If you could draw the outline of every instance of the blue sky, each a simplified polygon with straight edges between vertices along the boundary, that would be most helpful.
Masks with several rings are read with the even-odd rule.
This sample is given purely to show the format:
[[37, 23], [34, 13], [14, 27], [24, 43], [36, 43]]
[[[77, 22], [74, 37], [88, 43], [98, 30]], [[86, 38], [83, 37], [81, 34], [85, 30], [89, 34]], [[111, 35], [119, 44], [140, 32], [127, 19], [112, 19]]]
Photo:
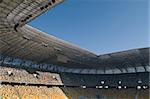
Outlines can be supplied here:
[[131, 49], [144, 47], [148, 47], [148, 0], [66, 0], [63, 3], [50, 10], [44, 14], [34, 20], [30, 23], [29, 22], [30, 25], [39, 29], [45, 32], [64, 40], [72, 43], [90, 51], [97, 54], [102, 54], [121, 51]]

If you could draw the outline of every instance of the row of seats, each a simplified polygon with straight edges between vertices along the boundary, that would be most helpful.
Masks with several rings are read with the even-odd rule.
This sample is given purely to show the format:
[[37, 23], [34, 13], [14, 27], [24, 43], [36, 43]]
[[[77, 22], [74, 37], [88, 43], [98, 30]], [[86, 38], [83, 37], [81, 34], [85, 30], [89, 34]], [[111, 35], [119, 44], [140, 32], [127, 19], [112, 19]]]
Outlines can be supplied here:
[[142, 86], [144, 90], [145, 89], [148, 88], [149, 81], [148, 76], [149, 78], [149, 73], [128, 74], [104, 75], [85, 75], [81, 74], [63, 73], [58, 74], [54, 73], [46, 72], [38, 72], [40, 71], [35, 72], [31, 71], [33, 70], [27, 71], [23, 69], [19, 69], [4, 67], [0, 67], [0, 80], [3, 81], [11, 82], [24, 83], [42, 84], [57, 85], [73, 86], [94, 87], [105, 86], [116, 87], [116, 88], [120, 86], [122, 87], [126, 87], [128, 88], [133, 87], [135, 88], [139, 86]]
[[73, 99], [149, 99], [149, 90], [142, 90], [138, 91], [135, 89], [120, 90], [114, 89], [102, 90], [104, 89], [99, 90], [101, 89], [86, 88], [88, 89], [76, 88], [69, 88], [65, 87], [67, 88], [62, 88], [62, 89], [67, 96]]
[[49, 84], [60, 85], [61, 83], [61, 79], [60, 81], [59, 75], [53, 73], [43, 72], [36, 72], [30, 73], [25, 70], [17, 69], [14, 68], [0, 67], [0, 80], [3, 81], [12, 82], [27, 83], [42, 84]]
[[134, 88], [138, 86], [148, 86], [149, 84], [149, 73], [144, 73], [140, 72], [142, 73], [138, 73], [122, 74], [103, 74], [99, 75], [87, 74], [89, 75], [81, 74], [65, 73], [61, 73], [60, 76], [62, 79], [63, 84], [66, 85], [73, 85], [71, 86], [75, 85], [78, 86], [82, 85], [89, 86], [98, 86], [102, 85], [116, 87], [120, 85], [121, 86], [134, 87]]
[[5, 67], [0, 67], [0, 80], [3, 81], [12, 82], [25, 83], [42, 84], [62, 85], [69, 86], [93, 86], [102, 86], [100, 85], [114, 87], [121, 86], [134, 87], [134, 88], [138, 86], [148, 86], [149, 82], [148, 76], [149, 78], [149, 73], [145, 73], [131, 74], [127, 74], [109, 75], [84, 75], [80, 74], [62, 73], [59, 74], [47, 72], [39, 72], [27, 71], [22, 69], [18, 69]]
[[119, 90], [119, 91], [115, 89], [102, 90], [90, 88], [85, 89], [79, 88], [71, 88], [65, 87], [61, 88], [57, 87], [53, 87], [49, 88], [45, 87], [27, 86], [18, 86], [4, 85], [0, 85], [0, 98], [7, 99], [20, 99], [18, 98], [25, 99], [149, 99], [149, 90], [142, 90], [138, 91], [134, 89], [123, 90]]
[[65, 94], [64, 94], [60, 88], [56, 87], [46, 88], [48, 87], [44, 87], [28, 86], [18, 86], [4, 85], [0, 85], [1, 89], [0, 87], [0, 99], [68, 99]]

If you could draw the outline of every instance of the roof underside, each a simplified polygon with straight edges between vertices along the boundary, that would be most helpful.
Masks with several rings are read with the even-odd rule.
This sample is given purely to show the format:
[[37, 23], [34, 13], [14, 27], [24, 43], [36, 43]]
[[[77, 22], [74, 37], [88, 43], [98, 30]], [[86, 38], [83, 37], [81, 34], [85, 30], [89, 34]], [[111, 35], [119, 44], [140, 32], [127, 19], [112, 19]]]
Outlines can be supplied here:
[[52, 36], [51, 36], [36, 29], [30, 26], [26, 25], [29, 22], [38, 16], [54, 6], [63, 1], [61, 0], [10, 0], [0, 0], [0, 53], [1, 55], [13, 57], [18, 58], [25, 60], [29, 60], [34, 61], [38, 63], [54, 64], [65, 67], [70, 68], [96, 69], [105, 70], [118, 69], [120, 70], [130, 68], [134, 69], [135, 73], [139, 71], [139, 69], [143, 69], [143, 71], [149, 71], [149, 48], [136, 49], [132, 50], [115, 53], [102, 55], [99, 56], [92, 53], [83, 49], [77, 47], [69, 43]]

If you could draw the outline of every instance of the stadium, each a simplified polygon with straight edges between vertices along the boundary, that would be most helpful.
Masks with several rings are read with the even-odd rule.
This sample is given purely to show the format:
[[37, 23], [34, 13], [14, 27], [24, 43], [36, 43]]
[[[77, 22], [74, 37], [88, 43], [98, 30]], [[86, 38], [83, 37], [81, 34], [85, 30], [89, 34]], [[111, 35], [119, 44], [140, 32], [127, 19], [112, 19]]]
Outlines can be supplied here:
[[63, 40], [57, 38], [41, 31], [26, 24], [28, 23], [36, 18], [40, 15], [58, 5], [64, 1], [60, 0], [0, 0], [0, 99], [66, 99], [149, 99], [149, 86], [150, 82], [149, 77], [150, 68], [149, 57], [149, 47], [145, 48], [134, 49], [118, 52], [100, 55], [97, 55], [91, 52], [76, 46]]

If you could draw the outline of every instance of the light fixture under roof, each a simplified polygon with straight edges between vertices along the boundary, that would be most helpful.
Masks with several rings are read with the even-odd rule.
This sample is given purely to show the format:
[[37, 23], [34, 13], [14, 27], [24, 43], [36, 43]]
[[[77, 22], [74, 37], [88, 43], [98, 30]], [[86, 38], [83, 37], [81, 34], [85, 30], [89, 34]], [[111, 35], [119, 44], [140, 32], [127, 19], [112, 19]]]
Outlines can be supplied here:
[[119, 84], [123, 83], [121, 82], [123, 81], [118, 81]]
[[143, 89], [149, 88], [147, 86], [143, 86]]
[[138, 83], [142, 83], [142, 81], [140, 80], [138, 80]]
[[141, 86], [137, 86], [137, 89], [141, 89]]
[[122, 87], [123, 86], [118, 86], [118, 89], [121, 89]]
[[128, 86], [124, 86], [125, 90], [127, 87]]
[[96, 88], [102, 89], [104, 87], [102, 86], [96, 86]]
[[107, 89], [110, 87], [108, 86], [103, 87], [106, 89]]
[[87, 87], [84, 85], [80, 86], [84, 89]]
[[102, 81], [101, 80], [101, 84], [104, 84], [106, 82]]

